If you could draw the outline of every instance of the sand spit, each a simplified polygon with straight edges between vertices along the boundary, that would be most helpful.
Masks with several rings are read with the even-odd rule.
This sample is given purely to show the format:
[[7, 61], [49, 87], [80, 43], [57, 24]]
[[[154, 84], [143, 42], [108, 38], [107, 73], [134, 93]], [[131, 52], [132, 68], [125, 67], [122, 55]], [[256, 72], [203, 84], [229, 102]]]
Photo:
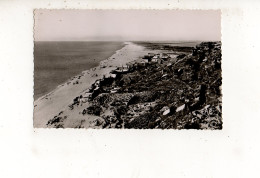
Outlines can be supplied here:
[[[65, 83], [59, 86], [53, 91], [41, 97], [34, 102], [34, 107], [33, 124], [35, 128], [46, 128], [48, 121], [57, 116], [61, 114], [65, 111], [69, 109], [70, 102], [71, 104], [74, 98], [84, 93], [96, 80], [100, 79], [118, 66], [122, 66], [131, 61], [137, 60], [142, 56], [148, 52], [144, 47], [134, 44], [128, 41], [125, 46], [109, 58], [103, 61], [101, 61], [99, 66], [83, 72], [79, 75], [74, 77]], [[76, 113], [82, 109], [80, 107], [67, 113], [72, 114], [70, 118], [73, 118], [63, 127], [77, 127], [77, 125], [84, 126], [83, 121], [78, 118], [71, 117]], [[92, 115], [90, 119], [95, 119]]]

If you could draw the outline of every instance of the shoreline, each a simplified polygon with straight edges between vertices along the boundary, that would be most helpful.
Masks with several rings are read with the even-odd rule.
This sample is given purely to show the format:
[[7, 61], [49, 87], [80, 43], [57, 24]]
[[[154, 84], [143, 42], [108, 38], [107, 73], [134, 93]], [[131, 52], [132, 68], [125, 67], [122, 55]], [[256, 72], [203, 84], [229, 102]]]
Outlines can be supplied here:
[[118, 50], [110, 57], [104, 60], [100, 61], [98, 66], [81, 72], [81, 74], [75, 76], [69, 79], [64, 83], [58, 86], [52, 91], [34, 101], [33, 124], [35, 128], [45, 128], [48, 121], [60, 112], [67, 108], [72, 100], [87, 89], [98, 79], [102, 78], [102, 76], [108, 74], [117, 67], [124, 65], [129, 62], [134, 61], [147, 52], [144, 47], [134, 43], [130, 42], [125, 42], [125, 46]]
[[[54, 89], [47, 93], [41, 96], [35, 100], [33, 101], [36, 102], [37, 100], [41, 100], [47, 96], [48, 96], [58, 89], [59, 88], [63, 86], [67, 83], [71, 81], [75, 78], [81, 75], [85, 72], [89, 71], [89, 70], [93, 69], [93, 68], [89, 68], [91, 69], [84, 70], [79, 73], [76, 75], [69, 78], [64, 82], [56, 86]], [[127, 44], [127, 42], [124, 42], [124, 46], [121, 48], [115, 51], [109, 58], [111, 57], [126, 46]], [[95, 67], [94, 68], [101, 66], [100, 65], [100, 63], [103, 61], [107, 60], [108, 58], [105, 59], [99, 62], [99, 64]], [[33, 96], [34, 98], [34, 95]]]

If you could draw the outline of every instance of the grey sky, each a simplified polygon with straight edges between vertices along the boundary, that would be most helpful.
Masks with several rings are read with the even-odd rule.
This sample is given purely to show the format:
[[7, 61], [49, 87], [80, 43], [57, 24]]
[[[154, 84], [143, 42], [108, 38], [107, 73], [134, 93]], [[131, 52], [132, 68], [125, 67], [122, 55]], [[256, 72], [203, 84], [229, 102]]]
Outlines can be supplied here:
[[163, 41], [167, 40], [178, 41], [193, 41], [197, 40], [204, 41], [210, 41], [221, 40], [221, 12], [214, 10], [150, 10], [35, 10], [35, 18], [34, 37], [36, 41], [119, 41], [129, 41], [140, 40]]

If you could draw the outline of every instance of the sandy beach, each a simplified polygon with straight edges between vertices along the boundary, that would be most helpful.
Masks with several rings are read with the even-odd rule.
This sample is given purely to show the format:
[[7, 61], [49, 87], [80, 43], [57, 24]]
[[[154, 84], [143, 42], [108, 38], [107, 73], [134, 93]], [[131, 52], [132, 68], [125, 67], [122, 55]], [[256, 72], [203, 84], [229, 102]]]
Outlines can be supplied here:
[[127, 63], [138, 59], [149, 52], [144, 47], [134, 44], [130, 42], [126, 42], [125, 46], [107, 59], [103, 61], [101, 61], [99, 66], [82, 72], [82, 74], [74, 77], [69, 80], [65, 83], [59, 86], [51, 92], [41, 97], [34, 102], [34, 121], [33, 123], [35, 128], [46, 128], [48, 121], [52, 119], [55, 116], [66, 113], [66, 118], [71, 117], [64, 122], [64, 127], [88, 127], [89, 123], [93, 120], [95, 116], [90, 116], [89, 120], [86, 122], [86, 118], [79, 118], [79, 112], [83, 108], [79, 107], [71, 111], [68, 106], [72, 103], [74, 98], [85, 93], [85, 92], [97, 79], [101, 79], [104, 75], [109, 74], [109, 72], [119, 66], [125, 65]]

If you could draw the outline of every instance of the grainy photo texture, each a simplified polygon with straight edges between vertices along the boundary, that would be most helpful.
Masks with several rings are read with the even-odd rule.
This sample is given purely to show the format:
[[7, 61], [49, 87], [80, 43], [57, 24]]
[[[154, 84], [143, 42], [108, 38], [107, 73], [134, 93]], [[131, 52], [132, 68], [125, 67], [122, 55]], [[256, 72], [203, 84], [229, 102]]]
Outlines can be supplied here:
[[222, 93], [221, 88], [222, 84], [221, 55], [221, 11], [217, 10], [59, 10], [35, 9], [34, 14], [34, 111], [33, 123], [35, 128], [86, 128], [147, 129], [222, 129]]

